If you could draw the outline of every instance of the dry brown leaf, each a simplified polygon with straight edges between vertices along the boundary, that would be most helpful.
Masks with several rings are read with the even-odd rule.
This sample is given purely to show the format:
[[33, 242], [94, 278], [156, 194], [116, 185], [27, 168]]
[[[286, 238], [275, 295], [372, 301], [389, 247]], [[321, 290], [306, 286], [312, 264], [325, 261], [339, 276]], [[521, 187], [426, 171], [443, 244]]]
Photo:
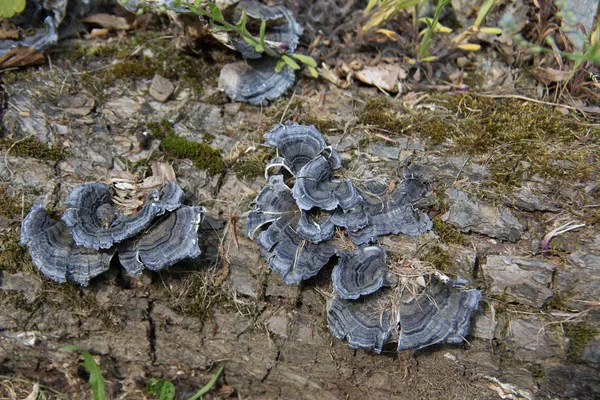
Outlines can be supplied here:
[[90, 40], [96, 38], [104, 38], [108, 36], [109, 34], [109, 29], [103, 28], [94, 28], [90, 33], [90, 34], [85, 35], [85, 39]]
[[561, 71], [547, 67], [543, 68], [541, 67], [537, 67], [530, 71], [531, 75], [542, 84], [547, 85], [551, 83], [560, 82], [566, 79], [569, 75], [571, 71]]
[[172, 165], [168, 163], [160, 162], [153, 160], [151, 166], [152, 175], [162, 178], [167, 182], [176, 182], [176, 177], [175, 172]]
[[45, 56], [40, 52], [31, 47], [15, 47], [0, 57], [0, 69], [37, 65], [45, 63]]
[[98, 25], [104, 28], [111, 30], [128, 30], [132, 28], [132, 25], [128, 23], [126, 18], [104, 13], [99, 13], [88, 16], [82, 21], [84, 22]]
[[213, 392], [214, 395], [218, 397], [222, 397], [224, 398], [228, 397], [232, 394], [233, 394], [235, 390], [232, 386], [228, 385], [223, 385], [218, 389], [214, 391]]
[[399, 90], [399, 82], [403, 80], [407, 77], [407, 72], [398, 64], [381, 64], [374, 67], [366, 66], [361, 70], [356, 72], [355, 75], [360, 81], [366, 84], [372, 85], [388, 92], [397, 93]]

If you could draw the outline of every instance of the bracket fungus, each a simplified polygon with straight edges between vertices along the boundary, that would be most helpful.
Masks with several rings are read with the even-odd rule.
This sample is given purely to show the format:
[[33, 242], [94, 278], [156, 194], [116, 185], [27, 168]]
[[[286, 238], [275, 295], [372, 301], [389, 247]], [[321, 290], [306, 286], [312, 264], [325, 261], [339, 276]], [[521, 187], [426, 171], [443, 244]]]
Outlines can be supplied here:
[[258, 236], [258, 242], [262, 249], [263, 256], [268, 260], [272, 269], [282, 274], [286, 283], [297, 283], [317, 274], [335, 253], [335, 248], [324, 243], [333, 236], [334, 228], [326, 214], [319, 217], [299, 209], [294, 200], [291, 190], [285, 183], [282, 175], [269, 176], [269, 182], [262, 190], [255, 200], [253, 210], [249, 213], [247, 223], [248, 236], [253, 239], [258, 231], [266, 227]]
[[342, 180], [333, 179], [331, 166], [327, 159], [322, 155], [318, 155], [304, 166], [298, 173], [292, 192], [300, 208], [305, 210], [309, 210], [316, 207], [325, 210], [334, 210], [339, 206], [344, 210], [352, 209], [362, 203], [363, 199], [358, 192], [352, 181], [348, 179]]
[[391, 306], [384, 300], [387, 296], [382, 293], [372, 295], [365, 301], [358, 301], [345, 300], [336, 295], [327, 302], [327, 320], [332, 336], [339, 339], [347, 339], [350, 347], [354, 349], [366, 349], [381, 353], [384, 344], [388, 342], [396, 325], [396, 317]]
[[274, 70], [278, 59], [266, 56], [255, 60], [249, 60], [227, 64], [221, 70], [218, 83], [219, 89], [223, 90], [232, 100], [238, 101], [247, 102], [253, 105], [267, 105], [269, 101], [275, 100], [282, 96], [294, 82], [295, 78], [294, 72], [289, 66], [285, 66], [279, 73]]
[[[350, 179], [336, 179], [333, 172], [343, 167], [337, 150], [330, 148], [316, 128], [291, 123], [286, 125], [279, 124], [265, 134], [266, 144], [277, 147], [278, 155], [267, 164], [265, 174], [269, 181], [255, 199], [247, 220], [248, 237], [256, 240], [271, 269], [281, 274], [285, 283], [298, 283], [317, 274], [321, 268], [337, 255], [338, 261], [332, 273], [333, 298], [328, 301], [328, 322], [332, 335], [337, 338], [347, 339], [350, 347], [368, 349], [380, 353], [387, 342], [398, 342], [398, 351], [410, 348], [416, 349], [439, 343], [459, 343], [467, 333], [471, 316], [477, 308], [482, 293], [476, 290], [465, 291], [457, 289], [455, 282], [448, 279], [431, 278], [429, 286], [422, 288], [422, 293], [408, 298], [403, 288], [406, 283], [387, 264], [386, 250], [379, 246], [364, 244], [377, 241], [379, 236], [390, 234], [418, 235], [431, 229], [432, 224], [427, 215], [415, 208], [413, 204], [427, 194], [424, 185], [413, 176], [405, 177], [398, 185], [370, 182], [356, 187]], [[341, 251], [354, 245], [342, 242], [345, 233], [358, 247], [352, 251]], [[342, 239], [334, 235], [337, 226]], [[424, 283], [423, 274], [415, 273]], [[275, 175], [268, 176], [273, 169]]]
[[461, 343], [468, 334], [471, 316], [478, 308], [479, 301], [483, 295], [476, 289], [464, 291], [457, 288], [452, 280], [445, 282], [432, 277], [432, 281], [421, 295], [399, 302], [398, 309], [399, 323], [401, 328], [398, 343], [398, 350], [413, 349], [419, 349], [440, 343], [455, 344]]
[[386, 251], [382, 248], [378, 246], [358, 247], [354, 252], [338, 252], [339, 260], [332, 273], [332, 282], [334, 290], [344, 299], [357, 299], [361, 296], [367, 295], [375, 292], [391, 280], [387, 277], [389, 270], [386, 264]]
[[379, 236], [390, 234], [406, 234], [414, 237], [425, 232], [432, 228], [432, 223], [426, 214], [414, 208], [413, 203], [424, 196], [426, 192], [422, 183], [414, 178], [406, 178], [390, 192], [389, 186], [374, 181], [367, 184], [363, 190], [359, 190], [364, 200], [359, 206], [347, 211], [337, 209], [332, 218], [335, 224], [346, 228], [349, 236], [356, 244], [360, 245], [371, 242], [375, 242]]
[[160, 271], [184, 259], [197, 257], [201, 254], [198, 245], [198, 229], [206, 210], [202, 207], [183, 206], [163, 217], [149, 228], [143, 235], [130, 239], [119, 245], [118, 250], [119, 260], [122, 266], [132, 275], [141, 273], [144, 268], [154, 271]]
[[329, 162], [332, 169], [339, 169], [341, 166], [341, 160], [337, 151], [328, 146], [319, 131], [313, 126], [306, 126], [294, 123], [288, 124], [278, 124], [264, 135], [266, 144], [277, 148], [281, 156], [274, 159], [274, 165], [284, 166], [294, 177], [300, 170], [303, 167], [317, 156], [321, 154], [325, 155]]
[[35, 205], [22, 222], [20, 243], [28, 247], [34, 265], [45, 275], [55, 281], [62, 283], [69, 280], [86, 287], [90, 279], [108, 270], [111, 259], [114, 253], [114, 249], [99, 251], [77, 245], [72, 238], [70, 230], [63, 222], [50, 217], [42, 205]]
[[177, 209], [183, 201], [184, 193], [176, 183], [168, 183], [161, 192], [155, 189], [148, 195], [142, 208], [138, 213], [126, 216], [118, 215], [114, 210], [110, 197], [108, 185], [96, 182], [90, 182], [77, 187], [70, 193], [65, 202], [68, 208], [62, 218], [66, 225], [72, 227], [73, 238], [77, 244], [86, 247], [107, 249], [118, 243], [139, 233], [148, 227], [154, 218], [163, 214]]
[[60, 220], [52, 219], [42, 205], [34, 206], [22, 222], [21, 233], [21, 243], [27, 246], [36, 267], [45, 275], [58, 282], [72, 281], [86, 287], [90, 279], [108, 270], [114, 253], [118, 253], [121, 264], [131, 274], [138, 274], [145, 268], [155, 271], [159, 271], [184, 259], [196, 257], [201, 253], [198, 244], [198, 229], [205, 211], [203, 207], [181, 206], [185, 194], [176, 183], [168, 183], [161, 192], [154, 190], [147, 196], [146, 202], [140, 211], [133, 215], [118, 215], [111, 201], [108, 185], [92, 181], [76, 187], [67, 197], [67, 209]]

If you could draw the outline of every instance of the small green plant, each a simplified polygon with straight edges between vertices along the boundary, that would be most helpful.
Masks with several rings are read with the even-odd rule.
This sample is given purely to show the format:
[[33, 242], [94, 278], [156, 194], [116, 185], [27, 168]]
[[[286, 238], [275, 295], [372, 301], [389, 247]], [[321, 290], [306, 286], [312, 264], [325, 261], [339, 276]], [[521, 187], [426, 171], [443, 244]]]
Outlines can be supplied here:
[[[160, 379], [151, 378], [147, 384], [147, 393], [157, 395], [160, 400], [174, 400], [176, 392], [173, 384], [170, 380], [164, 379]], [[195, 394], [187, 400], [197, 400], [210, 391], [223, 371], [224, 367], [220, 367], [207, 384]]]
[[161, 400], [174, 400], [176, 391], [173, 384], [170, 380], [164, 379], [160, 379], [150, 378], [147, 384], [146, 390], [148, 394], [155, 394]]
[[[448, 32], [448, 28], [443, 27], [438, 21], [442, 11], [445, 6], [451, 3], [451, 0], [439, 0], [433, 18], [420, 18], [418, 22], [425, 22], [426, 28], [418, 35], [423, 35], [420, 43], [417, 47], [417, 60], [420, 62], [430, 62], [436, 60], [438, 56], [433, 56], [429, 53], [429, 49], [433, 43], [433, 34], [440, 31]], [[415, 15], [418, 11], [418, 5], [415, 11]]]
[[89, 383], [93, 396], [93, 400], [105, 400], [104, 381], [100, 368], [89, 352], [74, 345], [69, 345], [58, 349], [65, 352], [76, 351], [80, 353], [84, 361], [81, 365], [89, 372]]
[[[431, 55], [429, 51], [433, 43], [434, 33], [452, 33], [451, 29], [440, 24], [439, 19], [444, 8], [451, 3], [451, 0], [439, 0], [436, 5], [436, 9], [433, 17], [419, 17], [423, 8], [429, 0], [370, 0], [364, 12], [366, 14], [371, 13], [367, 21], [362, 28], [363, 32], [376, 28], [394, 16], [402, 10], [414, 6], [413, 13], [413, 28], [415, 35], [420, 24], [426, 24], [425, 28], [418, 33], [417, 37], [421, 37], [415, 56], [416, 59], [408, 58], [410, 65], [419, 62], [431, 62], [437, 60], [437, 56]], [[455, 48], [465, 51], [476, 51], [480, 49], [481, 45], [464, 42], [471, 36], [480, 32], [491, 34], [501, 34], [502, 32], [499, 28], [485, 27], [481, 26], [489, 13], [500, 0], [485, 0], [479, 11], [476, 19], [472, 26], [457, 36], [453, 42]], [[386, 29], [378, 29], [377, 33], [383, 34], [396, 41], [400, 37], [396, 32]]]
[[467, 38], [480, 32], [490, 34], [495, 34], [497, 35], [502, 34], [502, 29], [491, 27], [482, 27], [483, 22], [494, 6], [498, 4], [501, 0], [486, 0], [480, 8], [475, 21], [473, 25], [456, 37], [454, 41], [454, 46], [462, 50], [469, 51], [476, 51], [480, 50], [481, 46], [477, 44], [467, 43], [463, 43]]
[[[59, 351], [68, 352], [75, 351], [80, 353], [84, 360], [82, 364], [89, 374], [89, 384], [92, 391], [92, 400], [106, 400], [104, 385], [104, 380], [100, 368], [92, 356], [89, 352], [74, 345], [68, 345], [59, 349]], [[173, 384], [170, 380], [152, 378], [148, 381], [146, 389], [147, 393], [157, 395], [160, 400], [171, 400], [175, 399], [176, 390]], [[197, 400], [210, 391], [223, 371], [224, 367], [222, 365], [212, 377], [208, 383], [188, 400]]]
[[364, 15], [371, 13], [368, 20], [362, 27], [362, 31], [365, 32], [378, 27], [399, 13], [401, 10], [409, 8], [419, 4], [419, 0], [370, 0], [364, 11]]
[[[279, 58], [275, 68], [276, 72], [280, 72], [286, 65], [297, 71], [301, 68], [298, 62], [306, 67], [310, 74], [316, 78], [318, 75], [316, 62], [312, 57], [295, 53], [290, 55], [286, 54], [287, 49], [279, 43], [266, 40], [266, 21], [262, 21], [259, 30], [258, 36], [253, 35], [247, 28], [248, 19], [246, 13], [243, 11], [240, 20], [235, 24], [228, 22], [217, 5], [211, 2], [204, 3], [200, 0], [196, 0], [193, 4], [179, 0], [175, 0], [172, 6], [173, 8], [186, 7], [192, 12], [206, 19], [212, 28], [220, 32], [228, 32], [237, 35], [253, 47], [257, 53], [264, 53], [269, 56]], [[146, 11], [146, 4], [142, 8], [138, 9], [138, 15]], [[126, 4], [128, 0], [120, 0], [121, 3]], [[164, 6], [160, 6], [161, 11], [165, 11]], [[207, 9], [201, 8], [205, 6]]]
[[[268, 56], [281, 58], [276, 66], [276, 71], [280, 72], [286, 64], [296, 70], [301, 69], [296, 60], [305, 65], [313, 77], [317, 77], [318, 73], [316, 69], [317, 65], [315, 60], [311, 57], [294, 53], [289, 56], [285, 54], [286, 49], [280, 48], [279, 43], [274, 42], [270, 42], [265, 39], [266, 29], [266, 21], [262, 21], [261, 24], [258, 37], [252, 35], [247, 28], [247, 17], [244, 11], [239, 21], [234, 25], [226, 21], [221, 11], [217, 5], [213, 3], [207, 3], [208, 11], [200, 8], [200, 0], [197, 0], [194, 6], [186, 5], [194, 13], [208, 19], [210, 25], [218, 31], [235, 33], [248, 43], [253, 46], [256, 52], [268, 54]], [[176, 7], [178, 2], [176, 1]]]

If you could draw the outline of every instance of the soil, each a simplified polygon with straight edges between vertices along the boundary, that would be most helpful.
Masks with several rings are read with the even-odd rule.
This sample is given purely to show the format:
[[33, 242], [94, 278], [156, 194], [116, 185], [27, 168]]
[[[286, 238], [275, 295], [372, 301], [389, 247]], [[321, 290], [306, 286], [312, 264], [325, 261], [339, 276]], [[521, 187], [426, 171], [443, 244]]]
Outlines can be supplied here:
[[[236, 55], [210, 41], [198, 55], [181, 51], [181, 30], [164, 18], [145, 16], [143, 27], [97, 39], [67, 38], [48, 54], [49, 64], [2, 72], [2, 137], [0, 141], [0, 361], [0, 398], [25, 398], [38, 381], [45, 398], [89, 399], [88, 377], [78, 354], [58, 351], [71, 343], [89, 351], [100, 365], [109, 399], [157, 398], [145, 392], [149, 378], [172, 380], [179, 398], [187, 399], [205, 385], [221, 365], [224, 372], [206, 398], [404, 399], [589, 398], [600, 396], [598, 371], [599, 323], [597, 269], [575, 279], [575, 265], [588, 266], [578, 253], [596, 255], [600, 246], [599, 124], [592, 116], [535, 95], [538, 83], [524, 73], [509, 87], [483, 93], [474, 83], [466, 94], [440, 84], [417, 84], [394, 98], [357, 82], [345, 88], [300, 74], [289, 95], [262, 108], [231, 102], [217, 90], [218, 70]], [[285, 285], [259, 254], [258, 247], [245, 236], [244, 214], [264, 183], [263, 167], [275, 151], [263, 145], [262, 135], [278, 122], [313, 123], [341, 153], [349, 177], [366, 180], [378, 175], [399, 180], [407, 167], [426, 182], [431, 195], [422, 207], [434, 221], [434, 231], [420, 237], [390, 237], [380, 240], [398, 260], [421, 260], [451, 275], [460, 275], [485, 294], [472, 334], [462, 346], [434, 346], [420, 351], [396, 352], [393, 343], [382, 354], [350, 349], [344, 341], [333, 339], [328, 331], [325, 304], [332, 292], [329, 266], [301, 286]], [[109, 272], [93, 280], [87, 288], [51, 282], [37, 271], [24, 248], [18, 244], [20, 221], [33, 204], [42, 203], [59, 216], [62, 202], [74, 186], [90, 180], [138, 185], [152, 174], [150, 166], [154, 160], [172, 164], [189, 204], [206, 206], [208, 215], [200, 230], [202, 257], [161, 272], [129, 277], [115, 261]], [[551, 297], [540, 305], [522, 301], [518, 291], [496, 291], [486, 265], [488, 255], [523, 257], [551, 263], [555, 269], [545, 286]], [[354, 1], [348, 9], [324, 2], [341, 28], [335, 31], [315, 16], [299, 18], [308, 25], [304, 46], [313, 41], [320, 29], [333, 39], [329, 46], [320, 44], [314, 56], [330, 63], [374, 58], [381, 45], [365, 42], [349, 48], [340, 45], [356, 27], [349, 22], [359, 8]], [[521, 230], [507, 238], [492, 230], [464, 229], [452, 215], [454, 205], [445, 189], [459, 189], [486, 206], [477, 209], [483, 216], [500, 210], [513, 214]], [[155, 73], [173, 82], [176, 90], [167, 102], [156, 101], [148, 91]], [[545, 234], [570, 220], [586, 226], [557, 236], [542, 256], [540, 241]], [[471, 62], [475, 65], [493, 54], [492, 49]], [[188, 148], [172, 135], [197, 142]], [[483, 79], [486, 72], [472, 72], [472, 80]], [[129, 200], [143, 192], [136, 186]], [[423, 74], [437, 65], [423, 66]]]

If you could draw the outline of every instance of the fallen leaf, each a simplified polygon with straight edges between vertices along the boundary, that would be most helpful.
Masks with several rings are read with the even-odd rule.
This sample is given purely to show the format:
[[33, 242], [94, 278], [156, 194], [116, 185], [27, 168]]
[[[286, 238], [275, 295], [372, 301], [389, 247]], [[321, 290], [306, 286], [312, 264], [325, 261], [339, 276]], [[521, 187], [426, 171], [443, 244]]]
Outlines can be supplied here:
[[398, 83], [407, 77], [407, 72], [398, 64], [381, 64], [374, 67], [366, 66], [361, 70], [355, 72], [355, 76], [363, 83], [375, 86], [388, 92], [396, 93], [399, 91], [399, 87]]
[[228, 397], [232, 394], [233, 394], [235, 390], [232, 386], [228, 385], [223, 385], [218, 389], [212, 392], [217, 397], [224, 397], [224, 398]]
[[530, 70], [531, 75], [542, 84], [546, 85], [557, 82], [561, 82], [569, 76], [570, 71], [561, 71], [547, 67], [543, 68], [541, 67], [537, 67]]
[[91, 24], [95, 24], [107, 29], [112, 30], [128, 30], [132, 28], [131, 24], [128, 23], [126, 18], [104, 13], [98, 13], [87, 17], [82, 21]]
[[90, 33], [90, 34], [85, 35], [85, 39], [90, 40], [96, 38], [103, 38], [108, 36], [109, 34], [109, 29], [103, 28], [94, 28]]
[[167, 182], [176, 182], [176, 177], [175, 172], [172, 165], [168, 163], [160, 162], [153, 160], [151, 166], [152, 175], [162, 178]]
[[45, 63], [45, 56], [40, 52], [31, 47], [14, 47], [0, 57], [0, 69], [10, 68], [42, 64]]

